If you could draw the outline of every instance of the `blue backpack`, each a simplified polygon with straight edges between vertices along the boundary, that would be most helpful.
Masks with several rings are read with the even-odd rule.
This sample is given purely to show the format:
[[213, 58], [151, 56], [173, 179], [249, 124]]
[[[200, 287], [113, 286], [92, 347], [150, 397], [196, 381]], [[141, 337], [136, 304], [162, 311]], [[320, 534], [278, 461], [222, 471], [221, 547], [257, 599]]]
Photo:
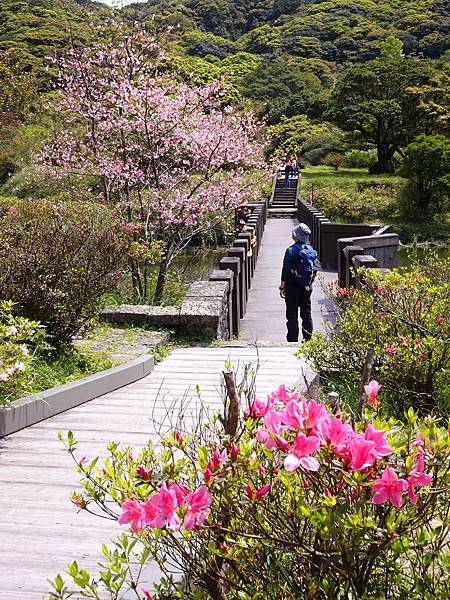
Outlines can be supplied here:
[[301, 248], [298, 255], [298, 261], [296, 267], [290, 271], [297, 286], [311, 286], [317, 274], [319, 266], [318, 263], [318, 254], [309, 244], [302, 244]]

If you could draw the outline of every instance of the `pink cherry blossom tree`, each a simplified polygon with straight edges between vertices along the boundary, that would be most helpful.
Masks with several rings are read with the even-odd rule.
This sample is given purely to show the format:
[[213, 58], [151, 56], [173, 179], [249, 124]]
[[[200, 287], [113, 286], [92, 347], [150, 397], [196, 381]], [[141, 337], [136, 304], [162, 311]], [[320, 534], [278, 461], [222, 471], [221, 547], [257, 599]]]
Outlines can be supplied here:
[[161, 304], [168, 267], [196, 235], [204, 233], [221, 224], [238, 205], [255, 197], [259, 190], [258, 179], [263, 177], [264, 162], [259, 127], [252, 115], [242, 113], [236, 108], [224, 105], [224, 90], [219, 83], [201, 88], [191, 87], [160, 71], [161, 60], [170, 63], [170, 57], [165, 56], [156, 37], [142, 30], [128, 31], [123, 24], [109, 41], [100, 41], [91, 47], [73, 47], [58, 63], [60, 70], [59, 92], [51, 105], [64, 126], [44, 150], [41, 161], [49, 175], [78, 185], [77, 194], [83, 189], [120, 209], [125, 225], [133, 232], [136, 251], [131, 261], [131, 272], [134, 288], [145, 303], [148, 299], [147, 275], [152, 262], [159, 268], [154, 303]]

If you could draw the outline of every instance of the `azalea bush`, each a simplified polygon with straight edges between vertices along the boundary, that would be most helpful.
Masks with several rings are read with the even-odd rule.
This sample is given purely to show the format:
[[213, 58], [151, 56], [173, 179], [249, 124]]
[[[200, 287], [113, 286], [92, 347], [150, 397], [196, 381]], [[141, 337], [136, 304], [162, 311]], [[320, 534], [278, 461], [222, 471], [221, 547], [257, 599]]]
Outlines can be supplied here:
[[313, 368], [322, 373], [324, 381], [329, 378], [353, 390], [353, 398], [357, 399], [361, 375], [368, 349], [373, 347], [374, 353], [373, 375], [383, 386], [382, 400], [385, 410], [399, 417], [411, 406], [422, 414], [433, 412], [438, 415], [450, 416], [450, 261], [431, 255], [420, 264], [414, 264], [409, 271], [404, 273], [394, 270], [384, 274], [377, 270], [367, 271], [364, 275], [365, 284], [360, 290], [335, 288], [332, 292], [336, 302], [337, 324], [328, 337], [320, 333], [316, 334], [311, 342], [301, 348], [301, 352], [312, 364]]
[[94, 203], [84, 204], [69, 201], [4, 199], [0, 201], [0, 298], [14, 301], [17, 314], [39, 321], [45, 327], [52, 345], [59, 346], [69, 342], [96, 313], [101, 296], [113, 288], [126, 269], [131, 242], [130, 234], [108, 208]]
[[[253, 398], [239, 421], [236, 404], [231, 403], [225, 417], [214, 419], [188, 433], [177, 430], [167, 433], [156, 447], [150, 442], [138, 453], [113, 443], [108, 446], [109, 457], [102, 463], [78, 457], [76, 440], [70, 431], [64, 442], [76, 461], [85, 491], [73, 494], [72, 501], [80, 509], [112, 519], [124, 530], [112, 549], [103, 548], [104, 564], [99, 576], [92, 575], [75, 561], [67, 570], [73, 582], [68, 585], [60, 575], [52, 582], [51, 599], [65, 599], [75, 595], [88, 598], [122, 597], [123, 592], [140, 599], [204, 599], [243, 600], [258, 599], [291, 600], [300, 598], [339, 599], [385, 598], [444, 599], [450, 594], [449, 565], [450, 440], [448, 431], [431, 418], [421, 421], [410, 409], [403, 424], [376, 413], [378, 384], [372, 381], [366, 388], [368, 404], [360, 420], [350, 422], [335, 404], [334, 412], [324, 404], [281, 386], [265, 399]], [[158, 584], [145, 578], [145, 565], [154, 560], [164, 575]]]
[[0, 303], [0, 405], [7, 404], [10, 398], [14, 396], [16, 391], [22, 387], [30, 379], [30, 343], [34, 342], [39, 333], [39, 323], [13, 315], [13, 302], [4, 301]]
[[314, 196], [314, 205], [329, 219], [336, 222], [347, 222], [351, 223], [372, 222], [381, 221], [388, 217], [392, 217], [396, 196], [396, 192], [395, 188], [385, 185], [375, 185], [361, 189], [345, 188], [329, 188], [319, 189]]

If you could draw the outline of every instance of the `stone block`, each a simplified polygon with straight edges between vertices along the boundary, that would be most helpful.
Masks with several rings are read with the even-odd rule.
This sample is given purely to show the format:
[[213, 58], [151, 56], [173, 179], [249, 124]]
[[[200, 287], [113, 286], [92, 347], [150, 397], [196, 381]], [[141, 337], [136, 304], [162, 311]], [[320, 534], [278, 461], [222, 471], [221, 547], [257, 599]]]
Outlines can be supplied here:
[[228, 293], [229, 285], [228, 280], [222, 281], [213, 281], [197, 281], [191, 284], [189, 288], [185, 298], [201, 298], [201, 299], [221, 297]]
[[148, 311], [151, 307], [147, 305], [120, 305], [119, 307], [107, 308], [101, 311], [99, 317], [100, 321], [115, 323], [124, 323], [147, 324], [147, 319]]
[[180, 324], [190, 331], [222, 339], [224, 315], [227, 313], [227, 303], [219, 299], [211, 299], [205, 300], [197, 299], [187, 299], [183, 302], [180, 313]]

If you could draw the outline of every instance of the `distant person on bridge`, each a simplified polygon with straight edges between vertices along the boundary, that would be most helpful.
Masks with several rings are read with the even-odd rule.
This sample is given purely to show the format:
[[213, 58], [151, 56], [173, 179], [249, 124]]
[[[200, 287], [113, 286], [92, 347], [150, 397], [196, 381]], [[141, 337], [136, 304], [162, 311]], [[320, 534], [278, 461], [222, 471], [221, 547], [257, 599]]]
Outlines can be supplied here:
[[284, 169], [285, 177], [284, 186], [286, 189], [290, 189], [290, 177], [292, 170], [292, 169], [291, 165], [289, 161], [286, 161]]
[[296, 157], [293, 157], [291, 161], [292, 176], [294, 177], [298, 177], [299, 172], [298, 167], [298, 162]]
[[310, 237], [311, 231], [306, 224], [301, 223], [292, 230], [292, 238], [294, 243], [287, 248], [284, 256], [280, 287], [280, 296], [285, 299], [287, 326], [287, 342], [297, 342], [299, 337], [299, 309], [302, 322], [302, 336], [304, 341], [312, 338], [313, 324], [311, 312], [311, 302], [312, 286], [318, 270], [318, 257], [317, 253], [310, 244]]

